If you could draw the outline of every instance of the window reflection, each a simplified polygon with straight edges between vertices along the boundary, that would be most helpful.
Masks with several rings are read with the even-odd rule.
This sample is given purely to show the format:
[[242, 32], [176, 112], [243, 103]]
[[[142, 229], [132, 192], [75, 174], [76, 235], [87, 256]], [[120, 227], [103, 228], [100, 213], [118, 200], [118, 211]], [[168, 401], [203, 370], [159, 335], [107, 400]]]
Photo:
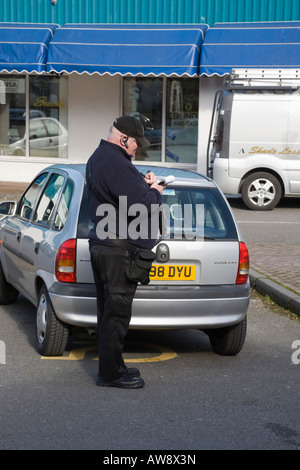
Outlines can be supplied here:
[[198, 124], [198, 80], [184, 79], [171, 79], [167, 81], [167, 116], [166, 139], [166, 162], [197, 163]]
[[[66, 158], [68, 154], [68, 123], [67, 92], [68, 84], [67, 77], [50, 77], [30, 76], [29, 81], [29, 138], [28, 147], [30, 156], [43, 157], [57, 157]], [[26, 80], [24, 76], [2, 76], [0, 78], [0, 154], [25, 156], [27, 149], [26, 122]]]
[[157, 161], [161, 161], [162, 131], [162, 109], [163, 87], [163, 80], [159, 78], [124, 78], [124, 114], [134, 116], [139, 118], [145, 130], [145, 135], [151, 144], [149, 148], [145, 149], [138, 149], [135, 159], [139, 161], [146, 160]]
[[53, 174], [50, 179], [40, 200], [34, 215], [34, 222], [45, 226], [49, 226], [49, 223], [53, 213], [55, 207], [59, 198], [62, 187], [64, 183], [64, 179], [63, 175]]
[[[145, 128], [145, 135], [150, 143], [150, 148], [138, 150], [135, 160], [156, 161], [178, 163], [189, 163], [196, 164], [197, 160], [198, 128], [198, 114], [199, 80], [188, 78], [161, 79], [157, 78], [124, 78], [124, 114], [138, 117]], [[166, 82], [166, 94], [162, 91]]]
[[30, 116], [30, 125], [29, 154], [32, 156], [49, 157], [58, 157], [65, 158], [68, 154], [68, 132], [67, 85], [67, 77], [40, 77], [34, 76], [30, 78], [30, 98], [29, 96], [30, 109], [40, 113], [40, 116]]
[[41, 188], [43, 185], [45, 180], [49, 173], [44, 173], [39, 175], [37, 179], [32, 183], [23, 196], [20, 201], [17, 209], [16, 214], [25, 219], [30, 219], [32, 214], [33, 209]]
[[62, 230], [65, 224], [69, 210], [70, 205], [72, 197], [74, 186], [73, 182], [69, 180], [68, 180], [58, 207], [53, 226], [54, 231], [55, 230]]
[[68, 132], [56, 118], [37, 118], [30, 120], [29, 128], [30, 128], [29, 136], [30, 140], [29, 144], [30, 150], [30, 155], [34, 156], [59, 157], [67, 157], [68, 136]]
[[25, 76], [10, 75], [10, 76], [1, 75], [0, 78], [0, 154], [5, 155], [10, 154], [10, 144], [11, 144], [23, 138], [25, 133]]

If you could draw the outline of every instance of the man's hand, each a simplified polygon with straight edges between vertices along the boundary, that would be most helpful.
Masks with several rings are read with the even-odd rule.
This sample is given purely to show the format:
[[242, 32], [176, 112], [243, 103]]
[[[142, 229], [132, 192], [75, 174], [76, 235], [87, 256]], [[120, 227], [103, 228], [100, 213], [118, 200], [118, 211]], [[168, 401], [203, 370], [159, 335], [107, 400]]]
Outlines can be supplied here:
[[145, 176], [145, 180], [150, 187], [153, 188], [157, 189], [160, 193], [161, 194], [166, 186], [167, 185], [164, 185], [158, 184], [157, 178], [155, 174], [152, 172], [148, 172]]
[[156, 180], [157, 179], [155, 174], [153, 172], [150, 172], [146, 173], [146, 174], [144, 178], [148, 185], [151, 186]]

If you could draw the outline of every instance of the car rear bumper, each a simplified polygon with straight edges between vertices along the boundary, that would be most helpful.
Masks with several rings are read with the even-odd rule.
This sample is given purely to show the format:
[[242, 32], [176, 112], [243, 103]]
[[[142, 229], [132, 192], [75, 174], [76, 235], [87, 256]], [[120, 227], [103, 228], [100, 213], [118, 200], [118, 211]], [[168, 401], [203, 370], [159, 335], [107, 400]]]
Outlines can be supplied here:
[[[223, 327], [238, 323], [244, 318], [247, 312], [250, 296], [250, 286], [249, 282], [243, 285], [207, 286], [164, 286], [158, 285], [138, 286], [134, 300], [130, 328], [141, 329], [170, 329], [197, 328], [202, 329]], [[96, 302], [96, 293], [94, 284], [69, 284], [55, 283], [49, 291], [50, 297], [57, 315], [65, 323], [78, 326], [93, 327], [97, 325]]]

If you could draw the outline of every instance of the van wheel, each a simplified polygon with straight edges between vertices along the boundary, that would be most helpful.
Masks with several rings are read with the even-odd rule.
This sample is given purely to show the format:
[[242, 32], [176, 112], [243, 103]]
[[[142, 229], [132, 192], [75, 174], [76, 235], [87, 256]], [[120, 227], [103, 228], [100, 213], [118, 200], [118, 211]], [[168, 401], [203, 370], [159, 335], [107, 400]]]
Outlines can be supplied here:
[[247, 316], [239, 323], [228, 327], [210, 330], [208, 333], [210, 342], [213, 349], [217, 354], [222, 355], [234, 355], [238, 354], [241, 350], [243, 346], [245, 340], [247, 327]]
[[253, 210], [261, 211], [272, 210], [279, 202], [282, 196], [282, 190], [281, 185], [277, 178], [271, 174], [266, 172], [257, 172], [246, 178], [242, 186], [241, 193], [243, 201], [247, 207]]
[[11, 304], [15, 302], [19, 294], [19, 293], [12, 285], [8, 283], [5, 277], [2, 266], [0, 261], [0, 305], [6, 305]]
[[49, 296], [46, 286], [44, 284], [40, 290], [36, 313], [37, 343], [40, 353], [45, 356], [58, 356], [62, 355], [66, 348], [69, 336], [69, 327], [59, 320], [56, 315]]

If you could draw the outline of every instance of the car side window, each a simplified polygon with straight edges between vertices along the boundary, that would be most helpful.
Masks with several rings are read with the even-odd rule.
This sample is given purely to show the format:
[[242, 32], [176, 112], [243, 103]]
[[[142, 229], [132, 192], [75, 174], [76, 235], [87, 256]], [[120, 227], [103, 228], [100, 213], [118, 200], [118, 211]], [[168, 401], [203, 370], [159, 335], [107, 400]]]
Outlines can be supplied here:
[[31, 217], [35, 203], [40, 192], [40, 190], [44, 183], [48, 173], [44, 173], [39, 175], [37, 179], [33, 182], [24, 194], [19, 202], [16, 214], [17, 215], [24, 219], [29, 220]]
[[30, 133], [29, 135], [31, 140], [34, 139], [47, 137], [47, 134], [46, 129], [43, 123], [44, 122], [39, 119], [34, 119], [30, 120]]
[[42, 196], [36, 209], [33, 219], [35, 223], [40, 224], [45, 226], [49, 226], [50, 220], [53, 214], [59, 198], [60, 197], [62, 188], [64, 184], [65, 180], [64, 176], [57, 174], [53, 174], [50, 178], [46, 186]]
[[65, 224], [69, 210], [70, 205], [73, 193], [74, 185], [72, 181], [68, 180], [64, 189], [63, 192], [62, 196], [57, 209], [53, 225], [53, 229], [58, 231], [62, 230]]
[[53, 136], [58, 136], [61, 134], [60, 129], [57, 123], [49, 119], [45, 119], [45, 123], [47, 130], [47, 131], [48, 136], [55, 137]]

